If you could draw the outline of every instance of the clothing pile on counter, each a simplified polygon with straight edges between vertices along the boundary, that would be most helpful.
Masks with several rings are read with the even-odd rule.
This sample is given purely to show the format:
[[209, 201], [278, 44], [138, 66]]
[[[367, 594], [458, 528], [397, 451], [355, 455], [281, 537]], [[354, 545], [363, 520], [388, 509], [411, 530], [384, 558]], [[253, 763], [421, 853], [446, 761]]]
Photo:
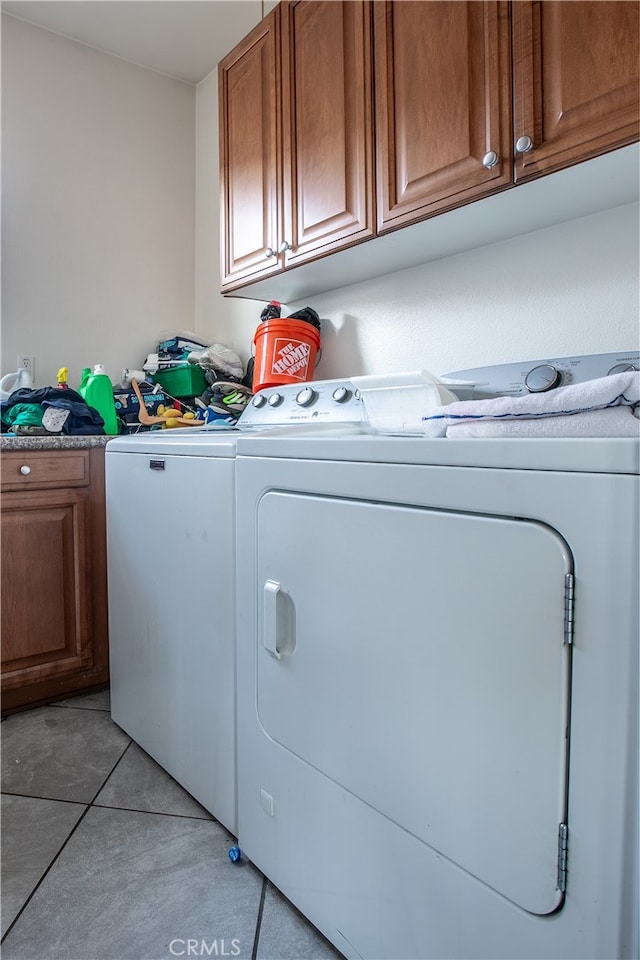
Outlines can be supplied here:
[[546, 393], [499, 397], [494, 399], [459, 401], [435, 408], [421, 420], [426, 436], [456, 438], [479, 437], [637, 437], [640, 433], [640, 371], [627, 371], [602, 378], [557, 388]]
[[97, 410], [87, 404], [80, 394], [70, 388], [64, 389], [49, 387], [36, 389], [21, 388], [12, 392], [7, 399], [0, 404], [1, 427], [3, 433], [11, 432], [19, 436], [45, 436], [53, 434], [78, 435], [104, 435], [104, 421]]

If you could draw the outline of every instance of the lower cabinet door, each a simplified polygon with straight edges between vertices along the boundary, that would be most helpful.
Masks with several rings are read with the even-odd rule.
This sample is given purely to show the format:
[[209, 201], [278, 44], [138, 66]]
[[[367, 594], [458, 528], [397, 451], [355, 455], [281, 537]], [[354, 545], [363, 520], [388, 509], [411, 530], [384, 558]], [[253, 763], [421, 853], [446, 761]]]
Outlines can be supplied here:
[[88, 492], [83, 489], [29, 491], [25, 493], [5, 493], [2, 499], [2, 686], [4, 692], [50, 679], [60, 678], [76, 673], [92, 663], [92, 650], [88, 542]]

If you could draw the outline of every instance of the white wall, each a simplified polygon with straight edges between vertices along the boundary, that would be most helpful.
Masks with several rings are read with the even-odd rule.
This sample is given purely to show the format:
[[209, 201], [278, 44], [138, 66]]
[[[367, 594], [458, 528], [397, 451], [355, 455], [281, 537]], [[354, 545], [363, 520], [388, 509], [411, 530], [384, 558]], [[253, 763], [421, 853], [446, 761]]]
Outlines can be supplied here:
[[195, 88], [3, 14], [2, 33], [2, 374], [15, 369], [17, 353], [36, 355], [36, 381], [39, 386], [54, 383], [58, 367], [69, 366], [70, 385], [76, 386], [83, 366], [102, 361], [115, 382], [124, 366], [139, 367], [165, 329], [193, 329], [195, 220]]
[[[381, 372], [423, 369], [440, 374], [459, 369], [502, 362], [603, 352], [640, 350], [639, 313], [639, 208], [634, 203], [462, 254], [309, 298], [323, 320], [322, 340], [323, 352], [315, 374], [318, 379]], [[212, 276], [208, 277], [209, 289], [200, 288], [202, 314], [217, 315], [216, 332], [245, 359], [263, 305], [235, 299], [222, 306]], [[198, 141], [199, 164], [203, 164], [205, 143]], [[306, 303], [287, 303], [288, 313]]]
[[195, 297], [195, 330], [202, 335], [233, 348], [245, 364], [251, 352], [251, 339], [258, 323], [263, 303], [222, 297], [220, 293], [220, 221], [218, 106], [217, 69], [197, 86], [196, 105], [196, 274]]
[[323, 327], [323, 356], [315, 374], [318, 378], [423, 369], [440, 374], [469, 367], [521, 360], [640, 349], [639, 318], [639, 283], [638, 204], [631, 204], [428, 264], [312, 298], [312, 305], [325, 320]]

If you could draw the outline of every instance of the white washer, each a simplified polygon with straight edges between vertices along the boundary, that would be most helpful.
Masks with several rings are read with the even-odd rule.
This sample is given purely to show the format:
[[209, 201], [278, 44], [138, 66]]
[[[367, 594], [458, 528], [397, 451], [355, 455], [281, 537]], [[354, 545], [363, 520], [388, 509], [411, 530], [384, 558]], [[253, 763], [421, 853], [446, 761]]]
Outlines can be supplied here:
[[381, 960], [444, 958], [636, 958], [638, 949], [638, 439], [432, 440], [420, 437], [324, 436], [300, 433], [287, 437], [242, 436], [237, 446], [238, 569], [250, 574], [238, 582], [238, 728], [239, 842], [243, 850], [347, 957]]
[[113, 439], [106, 447], [106, 481], [110, 648], [111, 713], [113, 720], [235, 835], [236, 830], [235, 713], [235, 549], [235, 433], [212, 435], [190, 428]]
[[328, 416], [345, 424], [361, 421], [360, 405], [353, 401], [353, 392], [341, 383], [314, 383], [314, 412], [306, 411], [309, 389], [303, 384], [268, 390], [256, 395], [241, 417], [237, 429], [195, 428], [157, 431], [112, 439], [106, 447], [106, 483], [110, 648], [111, 711], [112, 719], [236, 836], [237, 830], [236, 791], [235, 663], [235, 462], [237, 438], [244, 432], [268, 432], [288, 424], [319, 426]]

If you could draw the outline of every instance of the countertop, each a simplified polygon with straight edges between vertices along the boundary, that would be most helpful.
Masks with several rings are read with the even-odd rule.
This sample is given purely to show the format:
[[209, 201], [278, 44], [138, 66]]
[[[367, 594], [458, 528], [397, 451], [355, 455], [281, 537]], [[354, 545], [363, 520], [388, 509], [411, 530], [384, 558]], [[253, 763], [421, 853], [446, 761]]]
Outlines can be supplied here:
[[72, 436], [63, 434], [47, 436], [16, 436], [0, 435], [0, 451], [6, 452], [11, 451], [65, 450], [72, 450], [102, 447], [113, 437], [102, 435]]

